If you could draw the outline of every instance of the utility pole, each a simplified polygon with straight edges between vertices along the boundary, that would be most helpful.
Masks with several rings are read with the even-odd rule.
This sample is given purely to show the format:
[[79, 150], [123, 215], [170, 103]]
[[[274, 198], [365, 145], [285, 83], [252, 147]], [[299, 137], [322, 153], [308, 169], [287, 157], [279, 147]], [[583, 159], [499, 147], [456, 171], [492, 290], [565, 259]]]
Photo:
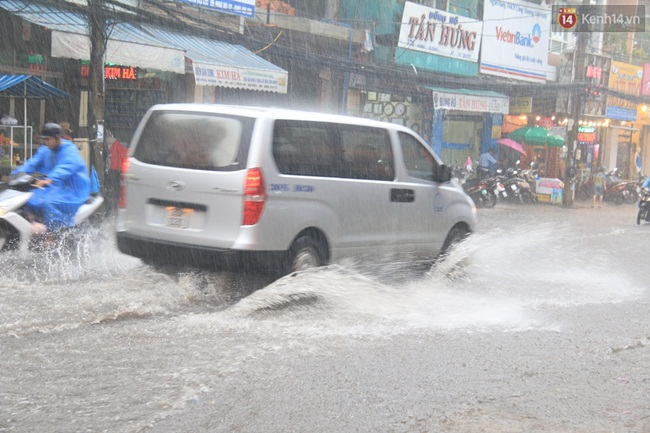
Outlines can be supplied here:
[[90, 148], [89, 161], [91, 166], [95, 166], [95, 145], [100, 139], [103, 151], [105, 146], [103, 127], [105, 112], [104, 66], [104, 57], [106, 49], [107, 37], [104, 12], [101, 0], [88, 0], [88, 9], [87, 14], [89, 31], [91, 46], [89, 72], [89, 100], [91, 109], [89, 113], [89, 125], [94, 125], [97, 132], [89, 134], [89, 140]]
[[[571, 207], [573, 204], [573, 194], [575, 187], [576, 166], [575, 157], [576, 146], [578, 134], [578, 122], [582, 114], [583, 98], [585, 95], [585, 89], [581, 87], [573, 89], [571, 101], [571, 115], [572, 121], [571, 130], [568, 131], [566, 143], [567, 148], [566, 163], [566, 171], [564, 175], [563, 202], [563, 207]], [[588, 39], [586, 34], [582, 32], [583, 29], [579, 18], [576, 28], [576, 47], [574, 51], [573, 64], [573, 83], [582, 82], [585, 74], [585, 58], [587, 41]], [[590, 4], [588, 0], [582, 0], [582, 8], [579, 12], [579, 16], [585, 12], [585, 7]]]

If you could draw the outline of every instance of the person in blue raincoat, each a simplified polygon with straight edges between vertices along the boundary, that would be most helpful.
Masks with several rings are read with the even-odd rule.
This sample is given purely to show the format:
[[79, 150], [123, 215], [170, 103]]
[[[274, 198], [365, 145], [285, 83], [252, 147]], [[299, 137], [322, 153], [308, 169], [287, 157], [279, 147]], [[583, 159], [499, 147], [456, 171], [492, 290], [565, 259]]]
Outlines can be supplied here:
[[49, 231], [56, 231], [73, 225], [73, 218], [78, 209], [90, 197], [90, 182], [86, 165], [77, 148], [71, 141], [62, 138], [63, 131], [59, 125], [52, 123], [46, 123], [40, 133], [40, 137], [43, 144], [32, 157], [21, 166], [15, 169], [11, 174], [40, 172], [46, 176], [36, 181], [34, 193], [26, 205], [26, 209], [42, 222]]

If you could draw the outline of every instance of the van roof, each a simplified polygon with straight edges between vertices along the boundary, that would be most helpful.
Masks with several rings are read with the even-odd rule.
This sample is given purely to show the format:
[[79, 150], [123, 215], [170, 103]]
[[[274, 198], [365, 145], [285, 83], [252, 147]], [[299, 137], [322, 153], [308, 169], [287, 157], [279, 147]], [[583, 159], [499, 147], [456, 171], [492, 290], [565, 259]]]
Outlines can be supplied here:
[[413, 132], [409, 129], [401, 125], [365, 118], [346, 115], [324, 113], [321, 112], [272, 107], [233, 105], [215, 104], [179, 103], [173, 103], [171, 104], [159, 104], [151, 107], [151, 111], [184, 111], [228, 114], [249, 117], [261, 117], [261, 116], [273, 118], [317, 121], [380, 127], [384, 128], [389, 127], [398, 130], [408, 131]]

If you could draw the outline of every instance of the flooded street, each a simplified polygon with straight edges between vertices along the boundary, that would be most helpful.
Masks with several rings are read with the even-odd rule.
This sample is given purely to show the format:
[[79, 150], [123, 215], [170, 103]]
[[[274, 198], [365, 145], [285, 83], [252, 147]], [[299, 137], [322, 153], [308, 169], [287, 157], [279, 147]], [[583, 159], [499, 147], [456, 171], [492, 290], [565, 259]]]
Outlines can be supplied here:
[[0, 369], [0, 432], [235, 432], [624, 432], [650, 432], [650, 319], [648, 260], [650, 256], [650, 225], [636, 226], [636, 205], [608, 206], [599, 210], [578, 201], [571, 210], [548, 205], [503, 205], [479, 210], [478, 232], [426, 275], [415, 273], [407, 262], [359, 263], [350, 261], [272, 281], [259, 277], [186, 269], [154, 269], [116, 251], [110, 225], [85, 234], [76, 251], [55, 250], [39, 256], [0, 258]]

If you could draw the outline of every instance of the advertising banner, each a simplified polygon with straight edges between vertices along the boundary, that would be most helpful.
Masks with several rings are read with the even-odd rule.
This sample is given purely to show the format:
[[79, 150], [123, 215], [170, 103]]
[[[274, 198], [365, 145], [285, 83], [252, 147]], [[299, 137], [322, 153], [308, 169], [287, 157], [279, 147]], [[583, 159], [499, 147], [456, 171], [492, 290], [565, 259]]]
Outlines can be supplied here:
[[488, 113], [498, 113], [507, 114], [509, 107], [509, 99], [506, 97], [493, 97], [474, 95], [450, 93], [446, 92], [433, 92], [434, 109], [439, 109], [465, 111]]
[[484, 22], [481, 55], [480, 73], [505, 77], [518, 80], [541, 83], [545, 83], [551, 21], [551, 12], [549, 8], [515, 0], [504, 1], [500, 0], [486, 0], [484, 4]]
[[178, 0], [178, 1], [203, 8], [212, 9], [222, 12], [226, 12], [250, 18], [254, 18], [255, 6], [255, 0]]
[[[611, 90], [627, 95], [636, 96], [640, 96], [643, 74], [643, 67], [620, 62], [612, 61], [608, 87]], [[606, 116], [612, 119], [628, 121], [635, 121], [637, 118], [637, 106], [634, 102], [613, 96], [609, 95], [607, 97]]]
[[398, 41], [398, 47], [410, 50], [415, 50], [431, 54], [449, 57], [478, 63], [481, 42], [482, 22], [477, 20], [453, 14], [449, 12], [436, 9], [410, 2], [406, 2]]
[[222, 87], [283, 93], [287, 93], [287, 77], [286, 73], [262, 70], [256, 70], [215, 65], [211, 64], [203, 64], [194, 62], [193, 66], [195, 79], [195, 84], [207, 86], [218, 86]]

